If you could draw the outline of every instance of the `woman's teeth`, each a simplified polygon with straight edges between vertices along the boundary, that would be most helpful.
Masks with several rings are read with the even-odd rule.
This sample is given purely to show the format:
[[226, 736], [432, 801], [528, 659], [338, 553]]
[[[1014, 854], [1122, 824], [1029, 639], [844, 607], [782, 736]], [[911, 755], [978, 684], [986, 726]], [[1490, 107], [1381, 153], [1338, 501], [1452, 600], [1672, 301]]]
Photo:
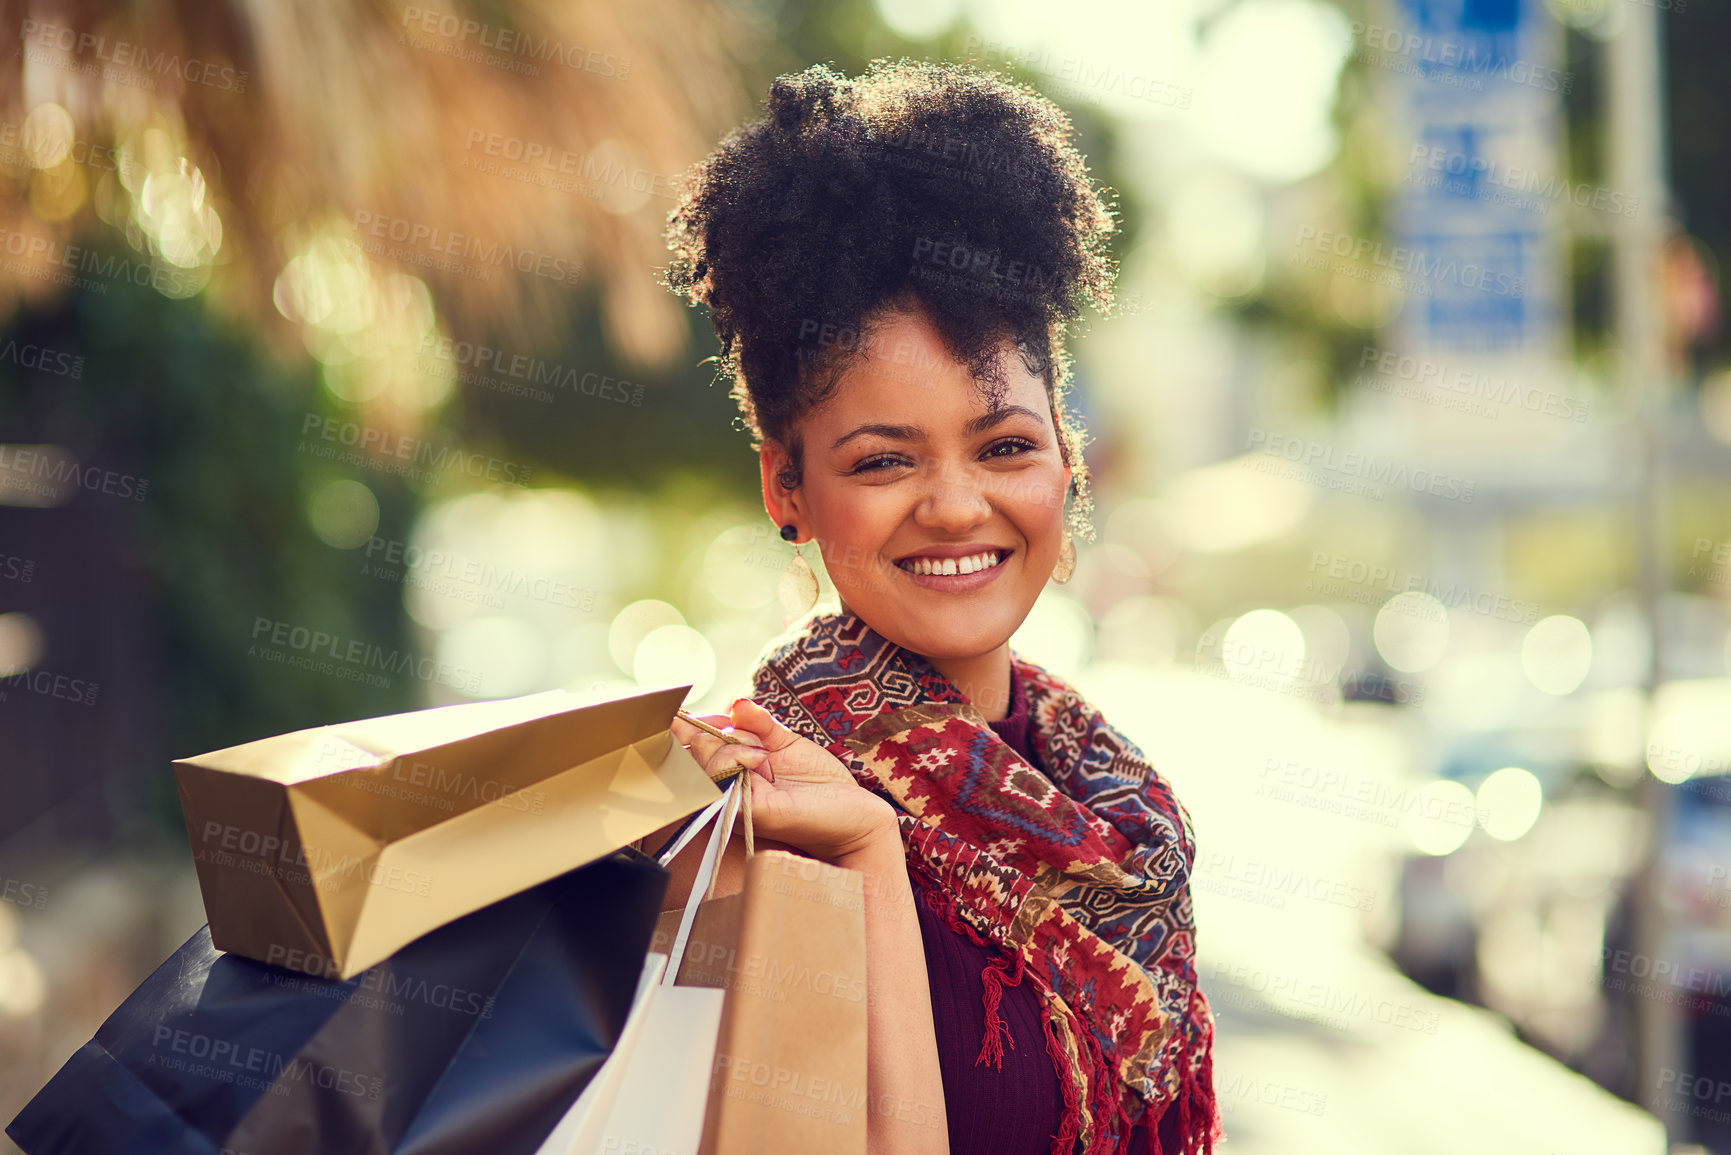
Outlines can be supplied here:
[[946, 558], [942, 559], [923, 557], [908, 559], [900, 563], [901, 568], [918, 575], [950, 575], [969, 574], [993, 567], [1000, 563], [1003, 555], [998, 551], [990, 551], [961, 558]]

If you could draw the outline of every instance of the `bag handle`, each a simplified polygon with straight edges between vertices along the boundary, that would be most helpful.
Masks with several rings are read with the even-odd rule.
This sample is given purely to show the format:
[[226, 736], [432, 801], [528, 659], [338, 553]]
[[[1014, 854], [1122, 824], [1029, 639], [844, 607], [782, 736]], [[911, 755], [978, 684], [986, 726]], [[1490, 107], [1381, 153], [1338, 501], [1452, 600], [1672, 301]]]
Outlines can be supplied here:
[[709, 804], [694, 822], [658, 855], [657, 862], [664, 867], [692, 840], [704, 824], [715, 818], [708, 843], [693, 880], [691, 890], [669, 956], [668, 964], [660, 985], [672, 986], [678, 974], [699, 905], [711, 896], [718, 872], [719, 859], [730, 837], [735, 819], [743, 805], [749, 815], [749, 793], [751, 786], [748, 773], [740, 773], [734, 777], [723, 797]]

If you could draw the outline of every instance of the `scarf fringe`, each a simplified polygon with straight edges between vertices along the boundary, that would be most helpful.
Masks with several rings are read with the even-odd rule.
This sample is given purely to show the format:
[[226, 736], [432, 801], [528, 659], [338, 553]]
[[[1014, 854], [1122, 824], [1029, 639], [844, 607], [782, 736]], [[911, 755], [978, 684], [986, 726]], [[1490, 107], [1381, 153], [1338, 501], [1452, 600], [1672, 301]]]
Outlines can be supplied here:
[[[981, 1046], [975, 1065], [990, 1062], [995, 1069], [1001, 1070], [1005, 1041], [1013, 1050], [1016, 1045], [1013, 1035], [1000, 1013], [1002, 988], [1019, 986], [1025, 973], [1025, 963], [1020, 951], [1005, 951], [1001, 957], [987, 964], [981, 975], [983, 990], [982, 999], [985, 1021]], [[930, 906], [951, 930], [958, 934], [966, 933], [977, 946], [995, 945], [959, 916], [953, 897], [940, 886], [932, 886], [922, 877], [920, 883]]]
[[[976, 1059], [976, 1065], [990, 1061], [996, 1069], [1002, 1070], [1003, 1047], [1006, 1040], [1014, 1050], [1015, 1041], [1008, 1026], [1001, 1017], [999, 1010], [1003, 986], [1018, 986], [1022, 979], [1025, 965], [1019, 951], [1012, 956], [995, 960], [986, 966], [982, 973], [985, 1026], [980, 1053]], [[1009, 973], [1013, 960], [1014, 974]]]
[[[1118, 1155], [1115, 1149], [1119, 1136], [1128, 1137], [1128, 1123], [1123, 1104], [1123, 1088], [1117, 1073], [1094, 1034], [1078, 1017], [1077, 1032], [1081, 1036], [1083, 1053], [1088, 1066], [1088, 1089], [1091, 1100], [1091, 1117], [1100, 1122], [1095, 1128], [1087, 1155]], [[1114, 1115], [1123, 1121], [1122, 1130], [1107, 1126], [1106, 1121]]]
[[1051, 1155], [1072, 1155], [1078, 1138], [1081, 1116], [1078, 1091], [1069, 1071], [1070, 1060], [1055, 1033], [1055, 1017], [1058, 1012], [1048, 1003], [1043, 1009], [1042, 1019], [1046, 1041], [1046, 1049], [1059, 1076], [1058, 1080], [1064, 1099], [1064, 1107], [1058, 1132], [1053, 1139]]
[[[1214, 1087], [1212, 1067], [1212, 1034], [1210, 1030], [1208, 1044], [1202, 1049], [1199, 1063], [1193, 1069], [1188, 1054], [1181, 1049], [1177, 1055], [1180, 1083], [1179, 1094], [1156, 1115], [1151, 1111], [1144, 1115], [1149, 1129], [1145, 1155], [1212, 1155], [1215, 1145], [1224, 1135], [1223, 1123], [1219, 1114]], [[1178, 1111], [1179, 1152], [1165, 1152], [1158, 1131], [1159, 1119], [1174, 1108]]]
[[[1179, 1093], [1156, 1114], [1151, 1108], [1142, 1112], [1147, 1128], [1145, 1155], [1211, 1155], [1225, 1133], [1215, 1097], [1212, 1067], [1213, 1030], [1210, 1023], [1197, 1065], [1192, 1066], [1189, 1053], [1180, 1047], [1175, 1057], [1180, 1076]], [[1004, 951], [1005, 957], [993, 961], [983, 970], [985, 1031], [976, 1064], [990, 1061], [1001, 1070], [1003, 1039], [1016, 1043], [998, 1010], [1003, 986], [1018, 986], [1025, 976], [1025, 962], [1019, 951]], [[1091, 1118], [1117, 1117], [1120, 1134], [1127, 1139], [1133, 1128], [1117, 1074], [1090, 1032], [1076, 1022], [1082, 1060], [1088, 1066], [1087, 1085]], [[1075, 1081], [1069, 1074], [1071, 1059], [1057, 1036], [1052, 1006], [1044, 1005], [1042, 1017], [1047, 1053], [1054, 1065], [1064, 1100], [1063, 1116], [1051, 1149], [1052, 1155], [1073, 1155], [1081, 1130], [1082, 1108]], [[959, 915], [955, 897], [910, 856], [910, 881], [921, 888], [931, 908], [953, 932], [967, 935], [976, 945], [996, 945]], [[1174, 1109], [1178, 1111], [1179, 1151], [1165, 1151], [1157, 1126], [1162, 1116]], [[1112, 1128], [1096, 1127], [1087, 1155], [1114, 1155], [1110, 1148]]]

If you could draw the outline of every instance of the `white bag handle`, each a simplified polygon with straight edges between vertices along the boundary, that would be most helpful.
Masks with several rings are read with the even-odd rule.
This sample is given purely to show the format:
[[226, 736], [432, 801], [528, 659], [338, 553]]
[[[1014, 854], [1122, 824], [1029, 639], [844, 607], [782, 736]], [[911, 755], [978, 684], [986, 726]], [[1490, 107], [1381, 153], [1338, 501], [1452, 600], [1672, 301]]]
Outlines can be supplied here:
[[743, 790], [750, 790], [749, 771], [735, 776], [723, 797], [711, 803], [686, 830], [658, 855], [657, 862], [664, 867], [689, 843], [706, 822], [720, 812], [697, 870], [675, 939], [669, 952], [668, 964], [661, 985], [672, 986], [679, 972], [688, 939], [700, 904], [712, 890], [721, 854], [731, 835]]

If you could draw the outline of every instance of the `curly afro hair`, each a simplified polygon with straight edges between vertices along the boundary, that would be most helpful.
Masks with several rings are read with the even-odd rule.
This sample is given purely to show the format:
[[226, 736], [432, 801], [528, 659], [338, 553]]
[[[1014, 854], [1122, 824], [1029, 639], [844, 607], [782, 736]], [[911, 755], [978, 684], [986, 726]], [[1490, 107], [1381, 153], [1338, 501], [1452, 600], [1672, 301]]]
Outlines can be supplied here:
[[872, 323], [890, 308], [920, 308], [931, 321], [950, 354], [968, 367], [990, 396], [1003, 386], [999, 360], [1006, 339], [1045, 382], [1066, 463], [1073, 467], [1074, 525], [1086, 534], [1088, 497], [1082, 432], [1063, 401], [1070, 379], [1064, 332], [1086, 304], [1108, 309], [1114, 272], [1106, 251], [1115, 218], [1090, 179], [1067, 117], [1044, 96], [991, 74], [955, 65], [877, 61], [855, 80], [818, 65], [773, 82], [762, 118], [736, 129], [696, 168], [668, 224], [668, 285], [690, 302], [708, 304], [722, 350], [722, 372], [758, 445], [767, 437], [787, 446], [795, 466], [783, 485], [798, 484], [798, 418], [825, 398], [852, 359], [871, 349]]

